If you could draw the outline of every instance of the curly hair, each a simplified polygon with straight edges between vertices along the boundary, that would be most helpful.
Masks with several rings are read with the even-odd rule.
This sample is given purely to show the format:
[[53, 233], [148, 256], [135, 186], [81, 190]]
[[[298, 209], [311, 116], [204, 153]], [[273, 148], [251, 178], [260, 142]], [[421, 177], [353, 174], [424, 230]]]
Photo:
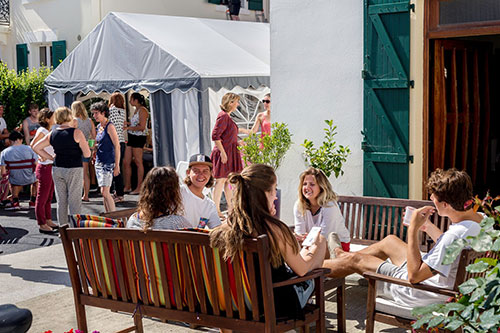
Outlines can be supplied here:
[[[284, 241], [286, 245], [290, 246], [294, 253], [299, 253], [299, 248], [298, 243], [287, 225], [272, 215], [269, 210], [266, 192], [272, 191], [272, 187], [276, 182], [276, 176], [272, 167], [261, 164], [254, 164], [247, 167], [239, 174], [231, 173], [228, 179], [235, 189], [234, 191], [233, 208], [228, 217], [226, 228], [222, 227], [216, 228], [212, 230], [210, 236], [211, 246], [224, 249], [224, 259], [227, 260], [235, 256], [242, 248], [244, 239], [250, 237], [255, 237], [266, 234], [269, 238], [270, 244], [270, 261], [272, 266], [276, 268], [280, 266], [283, 262], [283, 256], [280, 249], [280, 242]], [[280, 229], [281, 238], [274, 231]]]
[[147, 175], [141, 187], [140, 196], [138, 203], [137, 213], [140, 213], [140, 217], [144, 222], [143, 230], [145, 231], [152, 228], [154, 224], [154, 219], [163, 215], [183, 215], [183, 208], [178, 177], [176, 171], [171, 167], [154, 167]]
[[454, 209], [458, 211], [465, 211], [466, 202], [473, 198], [473, 188], [470, 176], [464, 171], [460, 171], [454, 168], [446, 170], [438, 169], [432, 172], [427, 183], [427, 188], [430, 195], [434, 194], [438, 201], [447, 203]]
[[331, 184], [326, 176], [322, 170], [316, 168], [310, 167], [300, 174], [300, 178], [298, 190], [298, 208], [300, 212], [304, 215], [307, 210], [311, 210], [311, 205], [308, 199], [303, 195], [302, 190], [303, 183], [306, 176], [313, 175], [320, 189], [320, 193], [319, 193], [317, 198], [317, 202], [320, 207], [326, 207], [329, 203], [337, 201], [337, 195], [333, 190]]

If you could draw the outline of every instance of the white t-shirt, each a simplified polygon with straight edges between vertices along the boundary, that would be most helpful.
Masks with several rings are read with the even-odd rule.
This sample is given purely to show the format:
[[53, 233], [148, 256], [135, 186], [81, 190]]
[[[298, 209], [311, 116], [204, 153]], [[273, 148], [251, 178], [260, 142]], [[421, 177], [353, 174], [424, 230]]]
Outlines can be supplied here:
[[[197, 196], [190, 191], [187, 185], [183, 184], [181, 187], [181, 192], [183, 200], [184, 210], [184, 216], [190, 223], [194, 228], [198, 227], [203, 228], [205, 223], [210, 229], [218, 227], [221, 223], [215, 204], [211, 199], [206, 196], [205, 195], [203, 199]], [[200, 220], [203, 219], [203, 222], [200, 226]]]
[[[45, 146], [44, 151], [53, 157], [55, 157], [55, 153], [53, 147], [50, 145], [46, 147]], [[34, 137], [40, 132], [45, 136], [46, 135], [50, 132], [49, 131], [43, 127], [39, 127]], [[42, 162], [40, 156], [38, 159], [38, 163], [45, 165], [53, 164], [53, 160], [46, 160]]]
[[3, 117], [0, 117], [0, 135], [3, 131], [3, 130], [7, 128], [7, 126], [6, 122]]
[[321, 207], [319, 212], [313, 217], [311, 211], [307, 210], [304, 215], [298, 210], [298, 201], [296, 201], [294, 207], [294, 217], [295, 233], [300, 234], [308, 233], [313, 226], [321, 226], [321, 235], [326, 237], [333, 232], [337, 234], [341, 242], [346, 243], [350, 243], [350, 234], [345, 225], [345, 220], [338, 206], [337, 202], [329, 202], [325, 207]]
[[[439, 273], [428, 279], [421, 282], [422, 284], [449, 289], [453, 288], [459, 264], [460, 256], [450, 265], [442, 265], [443, 260], [448, 246], [457, 239], [464, 239], [469, 236], [476, 236], [480, 230], [480, 224], [474, 221], [466, 220], [459, 223], [451, 224], [448, 230], [440, 236], [435, 245], [429, 252], [422, 257], [422, 261]], [[435, 303], [444, 303], [448, 297], [434, 293], [410, 288], [394, 284], [384, 284], [384, 288], [389, 290], [394, 302], [407, 307], [423, 306]], [[393, 276], [401, 279], [408, 280], [408, 275], [407, 270], [403, 270], [398, 276]]]

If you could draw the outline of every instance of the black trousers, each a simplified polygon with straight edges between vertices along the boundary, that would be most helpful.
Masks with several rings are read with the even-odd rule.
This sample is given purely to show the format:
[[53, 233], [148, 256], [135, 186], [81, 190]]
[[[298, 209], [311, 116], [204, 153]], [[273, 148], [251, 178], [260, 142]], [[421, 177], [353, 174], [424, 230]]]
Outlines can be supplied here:
[[122, 173], [123, 173], [122, 168], [123, 161], [126, 145], [123, 141], [120, 144], [120, 173], [117, 177], [113, 177], [113, 182], [111, 190], [111, 194], [114, 190], [115, 191], [117, 196], [123, 196], [124, 194], [124, 185]]

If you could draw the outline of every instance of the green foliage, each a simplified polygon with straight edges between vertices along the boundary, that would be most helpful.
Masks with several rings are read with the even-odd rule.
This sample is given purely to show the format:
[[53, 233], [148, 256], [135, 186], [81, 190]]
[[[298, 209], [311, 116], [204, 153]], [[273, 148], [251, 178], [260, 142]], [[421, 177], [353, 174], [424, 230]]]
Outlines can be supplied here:
[[[452, 331], [460, 327], [466, 332], [498, 332], [500, 328], [500, 263], [498, 259], [500, 255], [500, 204], [500, 196], [493, 198], [488, 195], [484, 200], [474, 199], [474, 210], [482, 209], [486, 216], [482, 221], [480, 233], [474, 237], [468, 237], [471, 248], [478, 252], [487, 252], [489, 257], [477, 258], [474, 263], [467, 266], [467, 271], [473, 273], [482, 273], [480, 277], [471, 278], [460, 285], [459, 290], [460, 294], [450, 303], [415, 308], [412, 312], [419, 319], [413, 324], [414, 328], [426, 327], [431, 328], [441, 326]], [[452, 263], [468, 243], [462, 239], [454, 241], [447, 249], [443, 264]]]
[[254, 164], [266, 164], [271, 166], [276, 170], [278, 169], [282, 162], [286, 153], [290, 148], [292, 143], [291, 138], [292, 135], [287, 127], [286, 123], [275, 123], [277, 122], [271, 124], [271, 135], [265, 135], [262, 137], [252, 134], [243, 140], [245, 144], [237, 148], [243, 153], [242, 154], [245, 164], [249, 163]]
[[304, 155], [306, 162], [312, 167], [321, 169], [329, 178], [333, 171], [336, 178], [345, 173], [342, 169], [343, 163], [347, 161], [347, 157], [350, 153], [350, 148], [347, 146], [339, 145], [339, 147], [333, 137], [337, 134], [336, 130], [337, 126], [333, 126], [333, 120], [324, 120], [328, 127], [324, 129], [325, 135], [325, 139], [319, 148], [315, 148], [312, 141], [305, 139], [302, 145], [305, 149]]
[[28, 70], [22, 72], [18, 75], [15, 70], [10, 70], [5, 63], [0, 63], [0, 104], [4, 104], [4, 116], [9, 130], [13, 129], [21, 123], [28, 115], [27, 113], [29, 104], [34, 103], [38, 104], [40, 108], [47, 106], [44, 94], [45, 92], [44, 85], [44, 81], [51, 72], [50, 68], [44, 68]]

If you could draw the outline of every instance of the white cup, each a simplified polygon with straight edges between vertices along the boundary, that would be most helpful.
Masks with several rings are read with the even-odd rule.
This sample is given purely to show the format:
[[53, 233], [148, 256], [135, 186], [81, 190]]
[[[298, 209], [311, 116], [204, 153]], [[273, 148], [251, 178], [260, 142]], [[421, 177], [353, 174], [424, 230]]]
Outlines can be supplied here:
[[409, 226], [410, 224], [411, 219], [413, 212], [417, 209], [408, 205], [405, 209], [405, 215], [403, 221], [403, 225]]

